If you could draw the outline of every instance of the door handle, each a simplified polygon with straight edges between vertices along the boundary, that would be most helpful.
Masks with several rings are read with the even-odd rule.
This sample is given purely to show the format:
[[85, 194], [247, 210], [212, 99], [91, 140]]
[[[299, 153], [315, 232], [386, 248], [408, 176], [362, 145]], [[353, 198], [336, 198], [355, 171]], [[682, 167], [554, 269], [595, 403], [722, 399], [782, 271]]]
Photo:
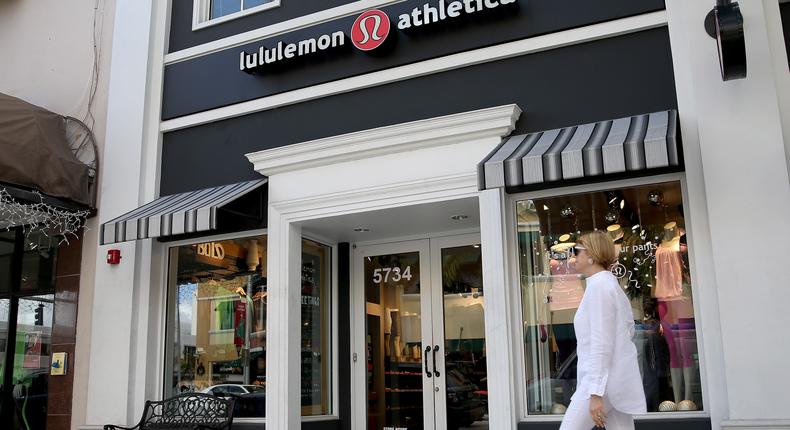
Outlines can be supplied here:
[[440, 373], [437, 369], [436, 362], [436, 354], [439, 350], [439, 346], [438, 345], [434, 345], [433, 350], [433, 362], [434, 374], [437, 379], [440, 375]]
[[432, 377], [432, 373], [431, 372], [428, 368], [428, 355], [431, 351], [431, 347], [427, 346], [425, 350], [425, 353], [423, 358], [425, 367], [426, 377], [430, 378]]

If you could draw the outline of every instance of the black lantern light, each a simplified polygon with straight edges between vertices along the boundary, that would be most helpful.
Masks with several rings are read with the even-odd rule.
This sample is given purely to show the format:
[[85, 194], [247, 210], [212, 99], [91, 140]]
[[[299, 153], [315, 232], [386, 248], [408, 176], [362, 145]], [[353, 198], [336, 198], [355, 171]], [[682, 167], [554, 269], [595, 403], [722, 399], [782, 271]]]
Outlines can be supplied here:
[[743, 18], [738, 2], [728, 0], [717, 0], [715, 8], [706, 16], [705, 25], [706, 32], [717, 41], [721, 75], [724, 81], [746, 78], [747, 72]]

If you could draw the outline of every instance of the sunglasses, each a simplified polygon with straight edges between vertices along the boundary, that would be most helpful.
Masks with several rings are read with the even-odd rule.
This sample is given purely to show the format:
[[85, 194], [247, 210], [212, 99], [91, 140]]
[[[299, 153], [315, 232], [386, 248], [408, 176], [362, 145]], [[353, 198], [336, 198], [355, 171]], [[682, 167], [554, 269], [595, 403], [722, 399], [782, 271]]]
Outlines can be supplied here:
[[585, 250], [586, 250], [586, 248], [582, 246], [577, 245], [572, 248], [571, 247], [571, 251], [572, 255], [577, 256], [579, 255], [580, 251]]

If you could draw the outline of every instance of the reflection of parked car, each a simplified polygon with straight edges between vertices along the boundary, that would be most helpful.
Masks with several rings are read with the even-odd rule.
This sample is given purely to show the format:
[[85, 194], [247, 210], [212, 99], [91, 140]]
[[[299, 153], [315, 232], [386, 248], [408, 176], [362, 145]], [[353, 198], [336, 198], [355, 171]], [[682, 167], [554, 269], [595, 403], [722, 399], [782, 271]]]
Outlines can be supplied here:
[[480, 393], [478, 387], [459, 371], [454, 369], [447, 372], [446, 377], [448, 429], [454, 430], [464, 426], [468, 426], [477, 421], [481, 420], [486, 412], [486, 402], [484, 398]]
[[219, 385], [214, 385], [200, 391], [201, 392], [218, 396], [223, 396], [229, 394], [236, 394], [238, 395], [256, 392], [264, 390], [263, 386], [235, 384], [217, 384]]
[[220, 384], [205, 388], [202, 392], [214, 395], [220, 397], [233, 397], [235, 400], [234, 417], [261, 417], [265, 416], [265, 389], [263, 386], [253, 385]]

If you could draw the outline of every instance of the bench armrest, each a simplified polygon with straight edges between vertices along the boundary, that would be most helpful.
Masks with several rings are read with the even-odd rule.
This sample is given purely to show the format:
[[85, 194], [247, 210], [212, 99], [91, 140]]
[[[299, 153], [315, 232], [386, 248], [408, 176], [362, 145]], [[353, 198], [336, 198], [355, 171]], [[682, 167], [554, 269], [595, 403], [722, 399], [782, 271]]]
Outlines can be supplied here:
[[105, 430], [132, 430], [137, 429], [139, 428], [139, 424], [133, 427], [125, 427], [117, 425], [104, 425], [103, 428]]

